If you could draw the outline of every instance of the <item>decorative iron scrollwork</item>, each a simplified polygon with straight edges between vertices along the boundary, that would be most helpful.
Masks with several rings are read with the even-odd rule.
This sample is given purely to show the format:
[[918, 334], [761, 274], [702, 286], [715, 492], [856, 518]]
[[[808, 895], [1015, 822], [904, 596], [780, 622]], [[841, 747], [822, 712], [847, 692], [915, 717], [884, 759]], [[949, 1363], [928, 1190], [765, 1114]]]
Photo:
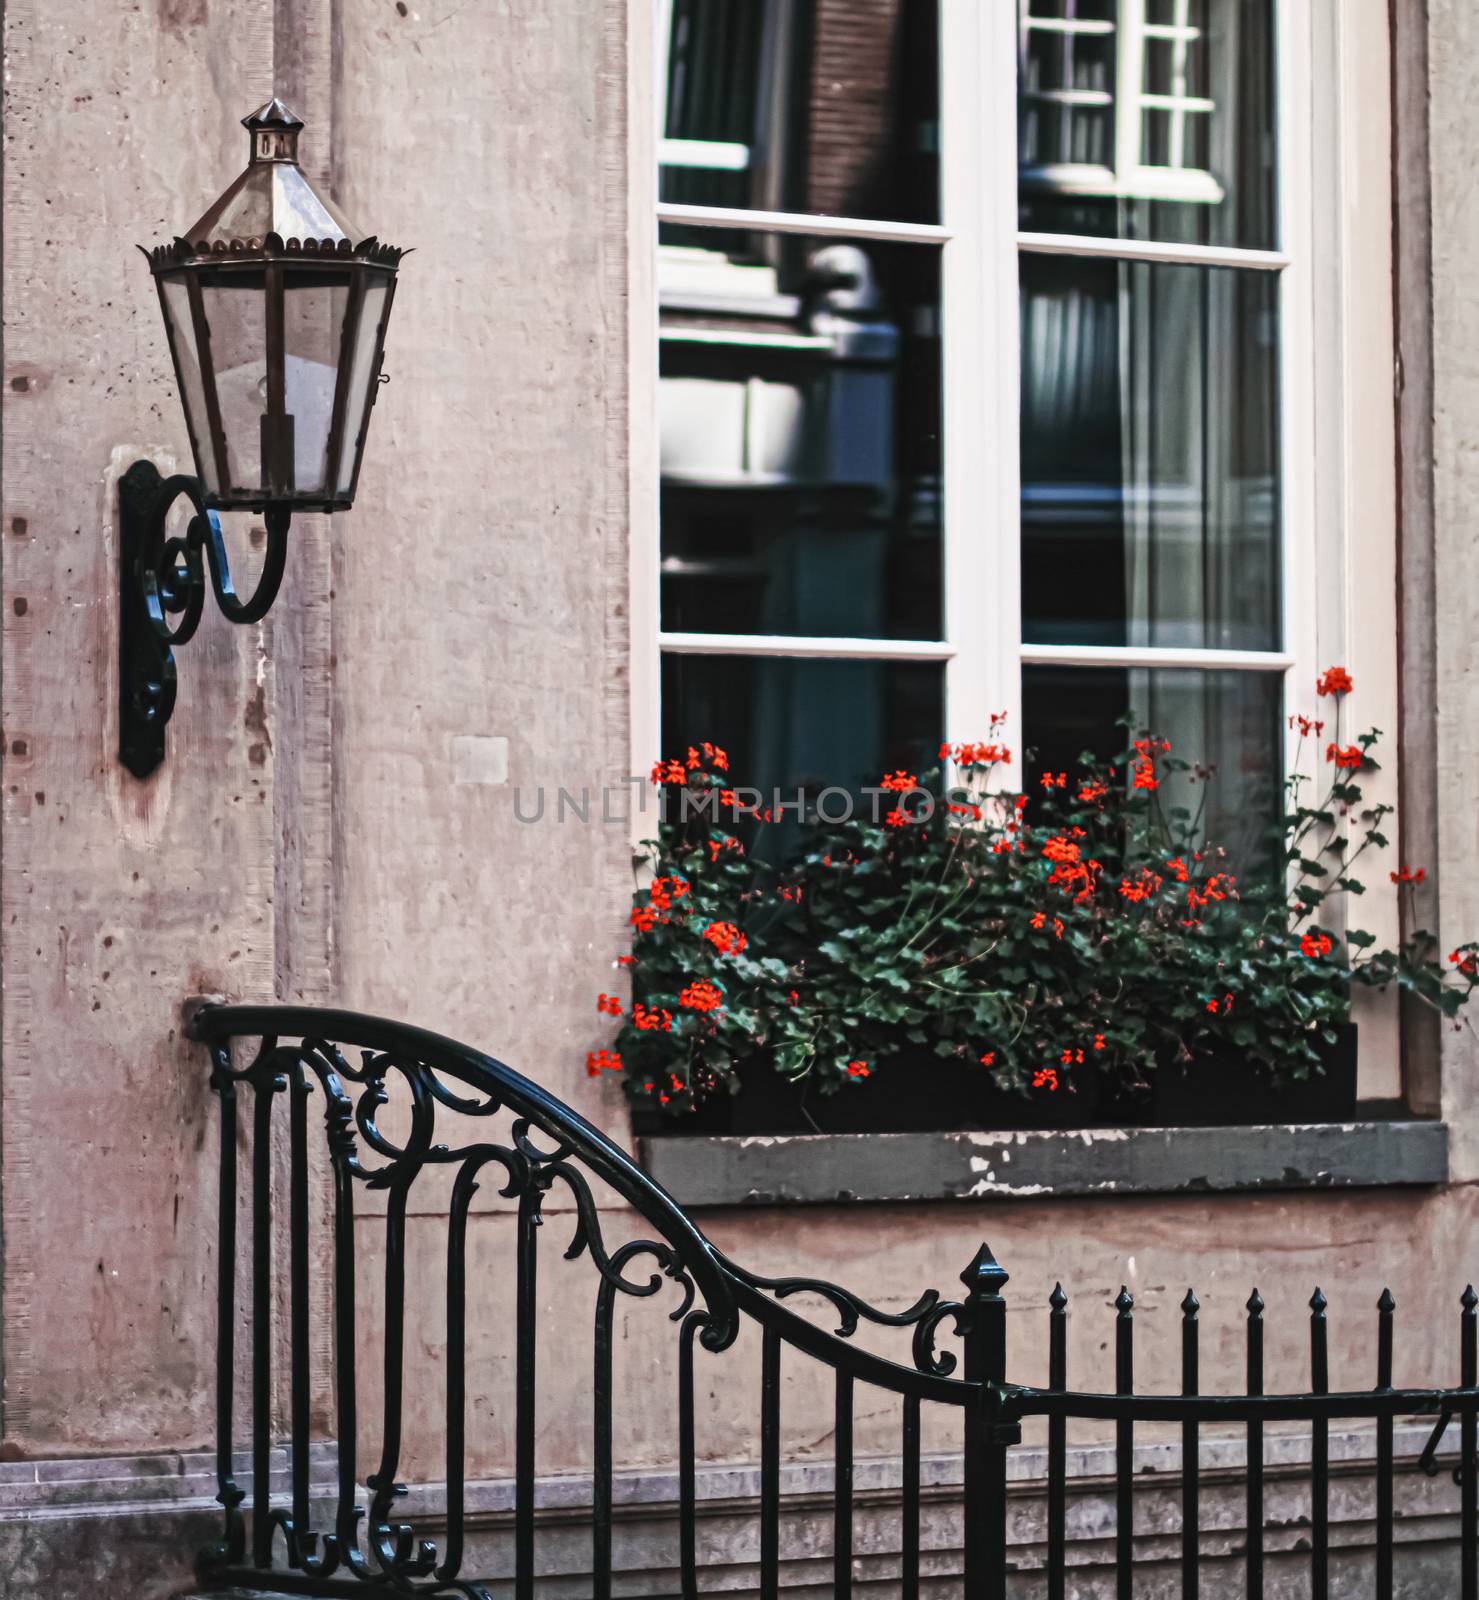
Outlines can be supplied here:
[[[928, 1291], [902, 1312], [883, 1310], [841, 1286], [808, 1277], [766, 1277], [746, 1271], [717, 1251], [678, 1206], [599, 1131], [508, 1067], [446, 1039], [352, 1014], [289, 1009], [206, 1007], [189, 1024], [206, 1045], [222, 1118], [219, 1493], [225, 1534], [205, 1559], [214, 1577], [264, 1587], [284, 1571], [297, 1589], [356, 1583], [387, 1594], [487, 1600], [486, 1588], [460, 1576], [467, 1538], [463, 1472], [466, 1436], [468, 1233], [474, 1197], [488, 1181], [515, 1206], [515, 1592], [533, 1596], [535, 1370], [538, 1360], [537, 1238], [557, 1217], [549, 1199], [560, 1192], [571, 1220], [564, 1260], [589, 1259], [595, 1274], [596, 1565], [610, 1558], [614, 1314], [619, 1298], [650, 1302], [671, 1285], [680, 1374], [680, 1471], [692, 1523], [693, 1347], [718, 1354], [734, 1343], [743, 1314], [762, 1324], [769, 1349], [784, 1342], [838, 1368], [839, 1395], [860, 1379], [907, 1397], [966, 1406], [970, 1386], [946, 1381], [955, 1358], [933, 1352], [936, 1329], [951, 1314], [964, 1332], [966, 1307]], [[438, 1542], [403, 1513], [407, 1486], [401, 1481], [408, 1202], [418, 1180], [435, 1168], [453, 1172], [446, 1214], [446, 1531]], [[338, 1489], [332, 1529], [313, 1527], [308, 1469], [308, 1103], [317, 1092], [324, 1100], [323, 1136], [332, 1178]], [[289, 1333], [293, 1404], [291, 1508], [270, 1499], [266, 1451], [275, 1279], [257, 1234], [272, 1238], [272, 1107], [289, 1105]], [[238, 1096], [253, 1093], [252, 1175], [253, 1483], [248, 1496], [232, 1477]], [[374, 1302], [382, 1323], [381, 1440], [374, 1469], [359, 1477], [356, 1352], [368, 1298], [355, 1261], [358, 1192], [384, 1195], [383, 1280]], [[884, 1360], [850, 1342], [862, 1324], [913, 1331], [915, 1368]], [[608, 1243], [593, 1181], [608, 1187], [653, 1233]], [[786, 1303], [800, 1295], [817, 1295], [837, 1314], [835, 1335], [802, 1317]], [[233, 1065], [231, 1046], [238, 1039], [258, 1041], [246, 1066]], [[489, 1124], [500, 1113], [508, 1117], [506, 1134]]]

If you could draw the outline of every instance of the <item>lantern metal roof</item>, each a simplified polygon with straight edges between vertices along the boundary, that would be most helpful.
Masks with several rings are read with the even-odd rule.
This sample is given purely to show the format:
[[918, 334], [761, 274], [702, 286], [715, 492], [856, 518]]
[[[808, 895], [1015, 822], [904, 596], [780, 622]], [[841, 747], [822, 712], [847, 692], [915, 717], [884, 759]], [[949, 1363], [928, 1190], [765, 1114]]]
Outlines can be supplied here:
[[298, 165], [297, 146], [303, 122], [276, 97], [242, 120], [251, 140], [250, 164], [182, 237], [199, 251], [212, 250], [219, 243], [228, 249], [235, 240], [245, 244], [275, 234], [284, 240], [331, 242], [335, 248], [342, 241], [356, 242], [355, 230], [331, 200], [319, 193]]

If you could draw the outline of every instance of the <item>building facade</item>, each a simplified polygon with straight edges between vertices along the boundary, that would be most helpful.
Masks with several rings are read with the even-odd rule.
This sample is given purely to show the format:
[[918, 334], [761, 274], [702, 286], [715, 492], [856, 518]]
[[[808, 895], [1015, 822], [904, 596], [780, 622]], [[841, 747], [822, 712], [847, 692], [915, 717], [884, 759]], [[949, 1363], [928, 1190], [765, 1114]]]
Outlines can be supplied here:
[[[178, 1592], [211, 1525], [216, 1164], [205, 1059], [182, 1030], [198, 996], [338, 1005], [418, 1023], [490, 1050], [635, 1148], [620, 1086], [585, 1069], [602, 1036], [591, 997], [620, 987], [644, 790], [626, 780], [703, 737], [724, 741], [764, 790], [861, 782], [1007, 710], [1026, 782], [1107, 741], [1133, 703], [1219, 766], [1225, 829], [1257, 835], [1320, 669], [1340, 661], [1357, 679], [1359, 720], [1387, 731], [1380, 793], [1398, 807], [1394, 849], [1370, 882], [1376, 932], [1404, 933], [1386, 867], [1423, 865], [1410, 916], [1449, 946], [1478, 929], [1479, 551], [1469, 530], [1479, 422], [1478, 214], [1471, 195], [1479, 16], [1459, 0], [1080, 1], [725, 0], [162, 0], [134, 9], [10, 0], [6, 27], [3, 963], [0, 1549], [8, 1593], [85, 1594], [110, 1573], [148, 1595]], [[1308, 1294], [1330, 1291], [1332, 1377], [1364, 1386], [1377, 1293], [1395, 1292], [1408, 1383], [1453, 1381], [1458, 1291], [1474, 1270], [1479, 1061], [1472, 1032], [1377, 996], [1360, 1012], [1362, 1117], [1337, 1131], [1226, 1129], [1216, 1149], [1112, 1129], [1008, 1167], [965, 1138], [914, 1146], [647, 1139], [643, 1157], [728, 1253], [760, 1272], [821, 1274], [891, 1308], [955, 1280], [984, 1236], [1010, 1272], [1012, 1366], [1041, 1376], [1040, 1308], [1058, 1279], [1075, 1294], [1070, 1367], [1103, 1383], [1110, 1302], [1123, 1281], [1137, 1294], [1144, 1382], [1173, 1387], [1181, 1294], [1193, 1283], [1203, 1306], [1205, 1375], [1240, 1371], [1243, 1303], [1255, 1281], [1268, 1305], [1269, 1382], [1305, 1387]], [[117, 763], [117, 481], [134, 459], [190, 470], [155, 292], [129, 246], [167, 241], [242, 165], [237, 119], [276, 92], [304, 118], [304, 165], [363, 230], [409, 247], [355, 509], [296, 519], [284, 597], [259, 626], [207, 622], [182, 663], [166, 762], [142, 783]], [[668, 1358], [633, 1325], [623, 1341], [629, 1566], [666, 1594], [673, 1492]], [[507, 1206], [491, 1195], [475, 1211], [473, 1474], [495, 1543], [508, 1469]], [[747, 1593], [759, 1350], [740, 1349], [710, 1385], [704, 1466], [736, 1470], [711, 1519], [714, 1560]], [[557, 1381], [591, 1336], [554, 1318], [538, 1448], [540, 1474], [580, 1484], [591, 1463], [587, 1401]], [[809, 1579], [807, 1487], [831, 1458], [830, 1397], [787, 1375], [795, 1580]], [[434, 1482], [441, 1395], [436, 1316], [425, 1310], [402, 1476]], [[1457, 1518], [1441, 1499], [1414, 1506], [1409, 1570], [1442, 1595]], [[874, 1578], [886, 1585], [894, 1419], [858, 1417], [856, 1450], [876, 1460]], [[578, 1510], [550, 1517], [550, 1593], [580, 1594], [588, 1552]], [[1362, 1437], [1349, 1437], [1351, 1573], [1371, 1540]], [[1176, 1526], [1146, 1440], [1145, 1560]], [[1093, 1436], [1081, 1445], [1085, 1560], [1104, 1536]], [[1303, 1444], [1291, 1434], [1274, 1516], [1298, 1525]], [[410, 1220], [411, 1271], [432, 1273], [436, 1207]], [[316, 1348], [315, 1401], [329, 1459], [333, 1346]], [[263, 532], [243, 517], [226, 531], [250, 566]], [[363, 1267], [376, 1271], [377, 1216], [365, 1215]], [[941, 1519], [955, 1481], [939, 1440]]]

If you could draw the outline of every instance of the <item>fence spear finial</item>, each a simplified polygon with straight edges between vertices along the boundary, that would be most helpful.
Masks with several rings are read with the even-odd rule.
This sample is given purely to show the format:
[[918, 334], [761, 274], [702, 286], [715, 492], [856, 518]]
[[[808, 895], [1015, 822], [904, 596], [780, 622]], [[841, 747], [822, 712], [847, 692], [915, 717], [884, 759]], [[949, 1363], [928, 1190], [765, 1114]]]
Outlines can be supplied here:
[[960, 1276], [960, 1280], [966, 1287], [972, 1298], [1000, 1293], [1001, 1288], [1009, 1281], [1009, 1275], [996, 1260], [988, 1245], [983, 1242], [970, 1264]]

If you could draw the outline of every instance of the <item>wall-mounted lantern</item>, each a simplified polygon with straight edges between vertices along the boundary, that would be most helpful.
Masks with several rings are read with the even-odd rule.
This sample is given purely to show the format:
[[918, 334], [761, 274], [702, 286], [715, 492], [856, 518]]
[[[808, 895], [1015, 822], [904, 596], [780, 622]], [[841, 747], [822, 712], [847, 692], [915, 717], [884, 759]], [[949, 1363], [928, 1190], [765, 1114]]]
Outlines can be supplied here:
[[[401, 250], [356, 234], [332, 203], [317, 193], [298, 165], [299, 120], [276, 97], [243, 121], [250, 138], [250, 165], [185, 235], [146, 254], [157, 285], [197, 475], [163, 478], [147, 460], [134, 463], [120, 482], [120, 759], [136, 776], [145, 777], [164, 759], [164, 731], [175, 701], [176, 678], [171, 649], [192, 637], [203, 610], [206, 571], [219, 608], [231, 622], [254, 623], [268, 612], [282, 579], [291, 514], [295, 510], [330, 512], [351, 507], [375, 394]], [[247, 601], [233, 591], [217, 511], [248, 510], [263, 513], [268, 543], [258, 587]], [[166, 514], [182, 494], [195, 509], [184, 536], [166, 537]]]

